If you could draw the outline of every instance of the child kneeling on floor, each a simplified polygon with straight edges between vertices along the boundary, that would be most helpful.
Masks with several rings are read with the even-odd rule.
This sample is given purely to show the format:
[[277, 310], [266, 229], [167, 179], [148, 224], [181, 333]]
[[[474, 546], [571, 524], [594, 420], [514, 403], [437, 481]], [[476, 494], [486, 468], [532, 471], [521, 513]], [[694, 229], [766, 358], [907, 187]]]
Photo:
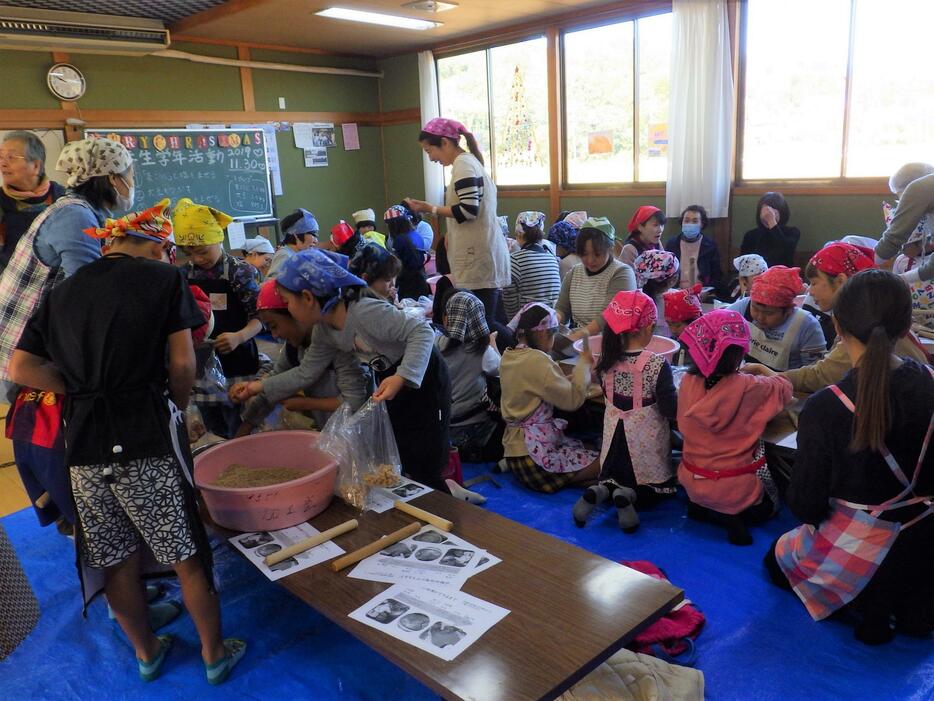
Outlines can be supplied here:
[[749, 347], [749, 328], [739, 312], [722, 309], [709, 312], [686, 327], [679, 338], [687, 345], [694, 367], [683, 377], [679, 390], [677, 418], [679, 429], [684, 436], [683, 459], [678, 471], [678, 479], [688, 494], [688, 517], [720, 523], [727, 527], [729, 541], [737, 546], [753, 543], [746, 524], [762, 522], [774, 514], [778, 506], [778, 494], [766, 463], [761, 435], [769, 421], [780, 412], [792, 397], [791, 383], [781, 377], [755, 377], [737, 372]]
[[599, 482], [587, 489], [573, 509], [575, 524], [582, 527], [594, 505], [611, 497], [617, 509], [620, 527], [627, 532], [634, 532], [640, 524], [633, 503], [651, 505], [660, 496], [671, 496], [675, 493], [674, 472], [672, 468], [669, 420], [676, 416], [677, 398], [670, 366], [665, 358], [645, 349], [652, 337], [657, 315], [655, 302], [641, 291], [618, 292], [603, 314], [606, 324], [602, 338], [601, 357], [596, 370], [603, 386], [606, 405]]
[[587, 398], [592, 358], [585, 335], [583, 350], [570, 378], [565, 376], [559, 365], [550, 357], [558, 324], [556, 312], [542, 303], [534, 302], [524, 306], [508, 325], [518, 337], [516, 346], [505, 351], [500, 365], [501, 393], [501, 412], [507, 425], [503, 437], [504, 453], [507, 466], [525, 486], [536, 491], [553, 493], [571, 484], [586, 486], [597, 477], [600, 468], [596, 452], [588, 449], [579, 441], [565, 436], [566, 421], [553, 417], [554, 407], [570, 412], [581, 407]]
[[208, 682], [222, 683], [246, 650], [243, 640], [221, 638], [219, 599], [213, 585], [211, 550], [195, 502], [181, 410], [187, 406], [195, 375], [195, 360], [190, 331], [205, 324], [181, 270], [161, 262], [163, 245], [173, 230], [166, 204], [105, 223], [105, 228], [84, 230], [93, 238], [113, 237], [109, 253], [78, 271], [51, 291], [27, 326], [12, 359], [10, 373], [15, 382], [67, 395], [64, 417], [66, 457], [77, 518], [75, 536], [79, 567], [104, 570], [106, 598], [135, 651], [141, 678], [148, 682], [158, 677], [172, 640], [168, 634], [156, 637], [150, 626], [141, 578], [145, 558], [174, 569], [179, 578], [185, 604], [197, 627]]

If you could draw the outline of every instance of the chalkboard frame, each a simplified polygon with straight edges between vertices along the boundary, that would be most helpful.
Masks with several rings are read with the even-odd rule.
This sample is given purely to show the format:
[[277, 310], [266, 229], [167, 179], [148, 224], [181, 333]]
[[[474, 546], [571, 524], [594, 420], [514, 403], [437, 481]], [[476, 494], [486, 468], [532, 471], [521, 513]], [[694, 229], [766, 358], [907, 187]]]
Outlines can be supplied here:
[[240, 129], [227, 127], [188, 129], [181, 127], [149, 128], [115, 127], [95, 127], [86, 129], [86, 134], [90, 133], [99, 138], [108, 138], [108, 135], [114, 133], [119, 135], [144, 133], [168, 135], [173, 134], [180, 134], [190, 136], [194, 134], [229, 133], [241, 133], [245, 131], [260, 131], [263, 135], [263, 150], [264, 168], [266, 175], [269, 211], [250, 216], [233, 216], [234, 220], [246, 224], [258, 225], [270, 222], [278, 222], [276, 208], [275, 197], [269, 163], [266, 134], [260, 130]]

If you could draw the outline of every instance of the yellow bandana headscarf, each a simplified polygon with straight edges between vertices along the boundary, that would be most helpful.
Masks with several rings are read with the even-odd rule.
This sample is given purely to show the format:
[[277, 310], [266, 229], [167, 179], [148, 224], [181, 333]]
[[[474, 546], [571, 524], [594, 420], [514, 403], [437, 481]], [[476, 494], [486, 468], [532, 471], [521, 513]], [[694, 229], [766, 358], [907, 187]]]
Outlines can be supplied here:
[[93, 238], [101, 239], [124, 237], [129, 235], [157, 242], [161, 242], [171, 237], [173, 232], [172, 221], [169, 217], [169, 199], [165, 198], [154, 206], [146, 210], [130, 213], [117, 219], [107, 219], [102, 228], [89, 228], [82, 231]]
[[195, 247], [222, 243], [224, 239], [224, 228], [233, 221], [232, 217], [211, 207], [194, 203], [190, 198], [182, 198], [177, 202], [172, 216], [174, 227], [176, 244], [185, 247]]

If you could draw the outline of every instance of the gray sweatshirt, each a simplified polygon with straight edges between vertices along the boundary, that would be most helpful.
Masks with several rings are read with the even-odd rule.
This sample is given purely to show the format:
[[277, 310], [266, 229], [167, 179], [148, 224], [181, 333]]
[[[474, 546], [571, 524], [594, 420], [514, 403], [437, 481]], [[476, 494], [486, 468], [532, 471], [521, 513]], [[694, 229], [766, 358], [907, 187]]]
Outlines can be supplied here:
[[[909, 184], [900, 198], [892, 219], [875, 250], [877, 259], [881, 261], [889, 260], [898, 254], [912, 232], [925, 215], [934, 213], [934, 173], [913, 181]], [[900, 276], [909, 283], [934, 279], [934, 256], [929, 256], [921, 267], [908, 271]]]
[[327, 379], [329, 373], [333, 371], [339, 397], [356, 411], [369, 397], [369, 379], [355, 354], [341, 349], [346, 344], [343, 340], [344, 333], [321, 324], [313, 329], [309, 344], [299, 349], [300, 362], [298, 366], [291, 366], [284, 348], [277, 359], [271, 374], [261, 380], [263, 387], [262, 392], [247, 402], [243, 412], [243, 419], [256, 426], [273, 410], [275, 404], [302, 391], [307, 391]]

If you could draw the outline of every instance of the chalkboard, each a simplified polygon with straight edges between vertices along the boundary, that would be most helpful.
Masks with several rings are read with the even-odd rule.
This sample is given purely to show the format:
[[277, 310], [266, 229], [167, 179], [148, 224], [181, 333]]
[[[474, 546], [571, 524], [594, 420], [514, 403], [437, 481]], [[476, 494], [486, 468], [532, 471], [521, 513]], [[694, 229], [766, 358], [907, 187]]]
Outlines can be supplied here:
[[269, 220], [275, 218], [263, 131], [247, 129], [136, 129], [87, 130], [86, 138], [108, 138], [122, 143], [132, 154], [135, 171], [135, 207], [140, 208], [149, 207], [165, 197], [171, 198], [173, 207], [178, 198], [187, 197], [200, 204], [210, 205], [241, 221]]

